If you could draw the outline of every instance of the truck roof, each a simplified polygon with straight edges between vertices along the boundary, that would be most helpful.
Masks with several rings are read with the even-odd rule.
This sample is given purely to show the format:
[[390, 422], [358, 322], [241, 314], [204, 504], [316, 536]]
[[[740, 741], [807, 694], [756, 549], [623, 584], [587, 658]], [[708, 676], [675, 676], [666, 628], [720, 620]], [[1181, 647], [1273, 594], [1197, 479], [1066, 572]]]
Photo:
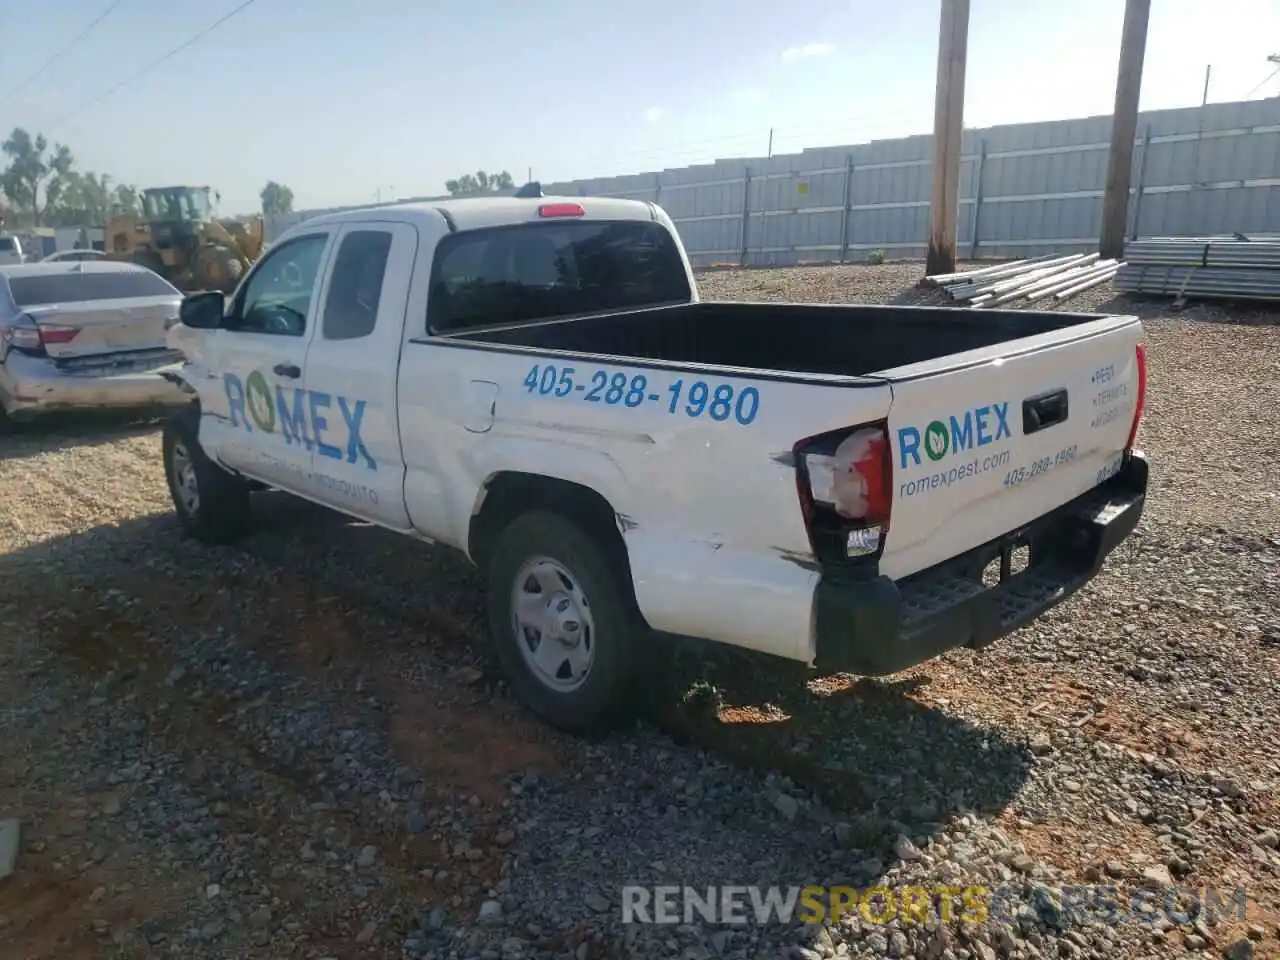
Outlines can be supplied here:
[[418, 223], [428, 219], [438, 224], [441, 216], [452, 222], [459, 231], [540, 221], [539, 207], [560, 204], [578, 204], [585, 210], [585, 219], [634, 220], [654, 220], [654, 207], [643, 201], [601, 197], [544, 196], [535, 198], [495, 197], [476, 197], [406, 203], [349, 210], [327, 214], [306, 220], [290, 229], [290, 234], [307, 224], [314, 226], [355, 221], [380, 221]]

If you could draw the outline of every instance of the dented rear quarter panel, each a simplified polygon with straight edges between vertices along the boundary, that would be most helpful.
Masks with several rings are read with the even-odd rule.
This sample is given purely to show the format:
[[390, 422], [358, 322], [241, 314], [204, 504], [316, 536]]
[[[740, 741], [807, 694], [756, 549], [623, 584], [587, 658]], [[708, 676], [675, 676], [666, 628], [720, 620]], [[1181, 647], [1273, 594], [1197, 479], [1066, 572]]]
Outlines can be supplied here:
[[[785, 377], [758, 371], [640, 362], [627, 358], [507, 348], [428, 338], [405, 345], [400, 386], [402, 431], [427, 442], [407, 446], [406, 493], [415, 527], [448, 531], [447, 540], [465, 546], [466, 527], [487, 482], [503, 471], [527, 472], [576, 482], [602, 494], [617, 515], [628, 553], [639, 608], [652, 628], [673, 633], [706, 637], [795, 659], [809, 658], [812, 592], [818, 576], [799, 505], [791, 449], [805, 436], [887, 417], [892, 393], [886, 383], [869, 379]], [[609, 404], [609, 386], [624, 382], [623, 397]], [[477, 394], [471, 386], [478, 382], [492, 386]]]

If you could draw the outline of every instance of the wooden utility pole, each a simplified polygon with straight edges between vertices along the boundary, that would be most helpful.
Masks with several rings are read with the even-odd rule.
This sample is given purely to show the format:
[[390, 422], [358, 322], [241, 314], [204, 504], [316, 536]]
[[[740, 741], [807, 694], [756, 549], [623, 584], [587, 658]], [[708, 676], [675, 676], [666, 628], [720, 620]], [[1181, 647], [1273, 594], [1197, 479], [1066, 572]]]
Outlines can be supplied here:
[[1104, 259], [1120, 259], [1123, 255], [1134, 148], [1137, 131], [1138, 109], [1151, 0], [1126, 0], [1126, 4], [1116, 87], [1111, 144], [1102, 213], [1099, 256]]
[[969, 0], [942, 0], [936, 85], [933, 168], [929, 234], [925, 273], [931, 275], [955, 272], [959, 192], [959, 177], [969, 13]]

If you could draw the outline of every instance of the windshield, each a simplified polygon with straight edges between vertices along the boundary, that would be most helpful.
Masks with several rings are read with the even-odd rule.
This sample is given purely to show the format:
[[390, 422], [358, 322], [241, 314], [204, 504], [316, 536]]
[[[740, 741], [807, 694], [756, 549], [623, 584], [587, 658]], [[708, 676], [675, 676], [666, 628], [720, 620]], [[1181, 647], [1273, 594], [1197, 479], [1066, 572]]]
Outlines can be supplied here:
[[692, 296], [683, 261], [672, 235], [662, 225], [648, 221], [562, 221], [469, 231], [448, 236], [439, 245], [433, 275], [429, 308], [429, 325], [433, 332], [688, 301]]
[[92, 273], [69, 272], [17, 277], [11, 275], [8, 281], [15, 301], [19, 307], [100, 300], [176, 295], [177, 291], [159, 276], [149, 271], [128, 271]]
[[146, 218], [150, 220], [196, 221], [210, 219], [211, 205], [207, 191], [185, 188], [169, 190], [143, 192], [143, 205]]

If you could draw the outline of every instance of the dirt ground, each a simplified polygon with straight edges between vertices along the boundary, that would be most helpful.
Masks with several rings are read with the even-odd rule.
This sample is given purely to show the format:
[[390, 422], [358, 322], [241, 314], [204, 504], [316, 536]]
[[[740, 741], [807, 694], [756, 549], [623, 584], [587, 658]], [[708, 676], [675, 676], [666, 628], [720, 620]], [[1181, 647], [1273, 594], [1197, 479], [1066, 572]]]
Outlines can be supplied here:
[[[675, 859], [706, 833], [652, 818], [733, 783], [748, 816], [778, 821], [776, 837], [725, 828], [715, 854], [775, 876], [808, 858], [825, 870], [880, 857], [879, 875], [971, 861], [972, 836], [994, 837], [992, 877], [1028, 856], [1027, 876], [1049, 883], [1175, 881], [1186, 888], [1248, 889], [1248, 915], [1072, 938], [1060, 930], [941, 944], [933, 956], [1280, 956], [1280, 764], [1274, 743], [1280, 715], [1280, 314], [1200, 308], [1173, 315], [1162, 302], [1132, 303], [1103, 294], [1066, 308], [1141, 313], [1147, 321], [1151, 386], [1141, 444], [1152, 460], [1152, 490], [1142, 527], [1080, 596], [983, 654], [959, 651], [881, 684], [845, 676], [810, 679], [733, 652], [676, 662], [637, 728], [587, 743], [554, 734], [511, 703], [483, 650], [480, 582], [460, 560], [273, 493], [259, 495], [259, 529], [236, 548], [206, 548], [180, 537], [163, 479], [157, 423], [112, 416], [63, 417], [0, 436], [0, 817], [18, 819], [22, 838], [13, 876], [0, 881], [0, 958], [108, 957], [699, 956], [683, 931], [640, 946], [598, 907], [553, 906], [552, 894], [588, 881], [603, 888]], [[712, 272], [703, 279], [704, 298], [922, 302], [916, 264]], [[787, 944], [702, 934], [705, 955], [773, 956]], [[817, 956], [882, 954], [866, 929], [802, 947]], [[928, 852], [922, 861], [893, 840], [903, 832]], [[575, 820], [557, 798], [589, 795]], [[779, 793], [803, 798], [796, 823]]]

